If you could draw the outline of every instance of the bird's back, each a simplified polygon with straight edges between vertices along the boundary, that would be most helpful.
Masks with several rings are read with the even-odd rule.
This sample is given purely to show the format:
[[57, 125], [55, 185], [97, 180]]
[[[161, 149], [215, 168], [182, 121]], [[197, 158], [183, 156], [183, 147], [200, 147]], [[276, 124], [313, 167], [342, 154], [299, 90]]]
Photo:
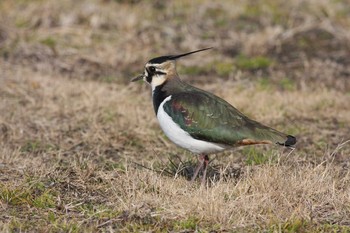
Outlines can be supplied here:
[[171, 94], [171, 99], [163, 106], [165, 111], [173, 120], [177, 124], [185, 131], [190, 134], [193, 138], [210, 142], [223, 144], [232, 146], [258, 144], [263, 144], [274, 143], [289, 146], [295, 143], [290, 137], [292, 137], [250, 119], [224, 100], [219, 97], [200, 89], [188, 85], [184, 85], [182, 89]]

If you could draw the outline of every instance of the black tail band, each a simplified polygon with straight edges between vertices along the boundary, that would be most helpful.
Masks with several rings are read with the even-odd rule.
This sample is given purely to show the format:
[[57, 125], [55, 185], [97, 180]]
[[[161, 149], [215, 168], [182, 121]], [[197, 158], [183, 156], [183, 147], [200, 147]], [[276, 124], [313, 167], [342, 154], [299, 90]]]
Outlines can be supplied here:
[[295, 145], [297, 140], [296, 139], [295, 137], [291, 135], [287, 135], [287, 139], [284, 143], [280, 143], [278, 142], [277, 144], [288, 147]]

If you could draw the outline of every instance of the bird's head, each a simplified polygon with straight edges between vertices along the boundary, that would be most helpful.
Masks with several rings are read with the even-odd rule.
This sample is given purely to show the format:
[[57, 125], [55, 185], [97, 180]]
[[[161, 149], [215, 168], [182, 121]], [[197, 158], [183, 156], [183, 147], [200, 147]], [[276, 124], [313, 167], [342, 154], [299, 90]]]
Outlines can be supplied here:
[[153, 90], [157, 86], [161, 85], [170, 78], [177, 74], [176, 73], [176, 63], [175, 63], [178, 58], [183, 57], [188, 55], [206, 50], [210, 49], [212, 48], [204, 48], [206, 49], [202, 49], [182, 54], [176, 55], [170, 55], [153, 58], [146, 63], [145, 66], [144, 72], [140, 75], [132, 79], [131, 82], [137, 81], [142, 79], [151, 85]]

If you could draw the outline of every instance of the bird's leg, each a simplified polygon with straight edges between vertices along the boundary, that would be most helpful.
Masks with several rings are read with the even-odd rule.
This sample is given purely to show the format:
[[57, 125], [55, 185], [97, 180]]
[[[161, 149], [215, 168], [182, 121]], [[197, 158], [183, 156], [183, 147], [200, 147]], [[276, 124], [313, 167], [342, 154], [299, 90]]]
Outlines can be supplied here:
[[191, 180], [193, 182], [196, 178], [199, 172], [203, 165], [205, 160], [205, 156], [204, 155], [200, 155], [199, 154], [198, 159], [197, 165]]
[[207, 168], [209, 163], [209, 159], [208, 155], [205, 155], [204, 158], [204, 164], [203, 162], [204, 169], [202, 179], [202, 183], [201, 181], [202, 186], [204, 186], [206, 182], [206, 178]]

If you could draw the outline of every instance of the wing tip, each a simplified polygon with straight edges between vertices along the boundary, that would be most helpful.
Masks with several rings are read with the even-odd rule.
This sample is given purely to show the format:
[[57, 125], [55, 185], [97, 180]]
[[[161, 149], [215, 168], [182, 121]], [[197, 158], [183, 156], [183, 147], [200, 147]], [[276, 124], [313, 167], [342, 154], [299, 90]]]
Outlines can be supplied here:
[[287, 135], [287, 139], [284, 143], [280, 143], [278, 142], [277, 144], [288, 147], [295, 145], [297, 141], [296, 139], [297, 138], [291, 135]]

